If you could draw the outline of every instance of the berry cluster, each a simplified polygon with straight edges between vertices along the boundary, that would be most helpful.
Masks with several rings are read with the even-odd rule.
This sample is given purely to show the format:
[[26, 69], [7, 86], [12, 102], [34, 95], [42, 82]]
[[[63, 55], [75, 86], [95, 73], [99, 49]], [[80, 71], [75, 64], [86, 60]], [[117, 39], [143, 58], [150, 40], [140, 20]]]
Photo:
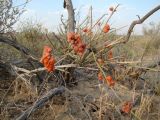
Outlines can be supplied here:
[[55, 61], [55, 60], [53, 56], [51, 54], [52, 48], [51, 48], [48, 46], [44, 46], [43, 54], [41, 60], [40, 61], [44, 66], [47, 70], [49, 72], [56, 70], [55, 69], [55, 65], [54, 67]]
[[[103, 81], [105, 79], [107, 84], [108, 84], [109, 87], [111, 87], [115, 85], [115, 82], [110, 75], [105, 77], [104, 79], [104, 76], [101, 71], [99, 71], [98, 76], [99, 81]], [[103, 66], [105, 62], [104, 61], [104, 60], [100, 58], [98, 59], [97, 60], [98, 64], [101, 66]]]
[[[107, 83], [109, 87], [111, 87], [115, 85], [115, 82], [110, 75], [105, 77], [106, 83]], [[105, 80], [104, 79], [103, 75], [100, 71], [98, 74], [98, 79], [101, 81]]]
[[109, 76], [105, 76], [107, 77], [105, 78], [107, 82], [107, 83], [110, 87], [115, 85], [115, 82], [110, 75]]
[[132, 106], [132, 102], [128, 101], [124, 103], [121, 109], [122, 114], [123, 113], [127, 113], [126, 114], [130, 113], [131, 110], [133, 105]]
[[80, 56], [82, 56], [84, 53], [86, 48], [86, 44], [83, 43], [79, 34], [72, 32], [70, 33], [68, 33], [67, 36], [67, 41], [71, 44], [74, 51], [74, 52]]

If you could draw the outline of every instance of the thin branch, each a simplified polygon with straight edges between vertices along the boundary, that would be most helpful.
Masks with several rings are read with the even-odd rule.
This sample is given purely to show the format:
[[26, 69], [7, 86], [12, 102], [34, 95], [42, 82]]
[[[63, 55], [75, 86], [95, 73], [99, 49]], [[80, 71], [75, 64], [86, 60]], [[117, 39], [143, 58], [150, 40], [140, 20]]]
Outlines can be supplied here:
[[128, 30], [128, 31], [125, 41], [124, 39], [124, 43], [128, 42], [134, 27], [136, 26], [134, 25], [141, 24], [154, 13], [160, 9], [160, 5], [159, 5], [150, 11], [144, 16], [140, 19], [138, 20], [133, 21], [130, 26]]
[[120, 5], [119, 3], [114, 9], [108, 18], [106, 22], [106, 24], [107, 24], [113, 15], [116, 11], [117, 9]]

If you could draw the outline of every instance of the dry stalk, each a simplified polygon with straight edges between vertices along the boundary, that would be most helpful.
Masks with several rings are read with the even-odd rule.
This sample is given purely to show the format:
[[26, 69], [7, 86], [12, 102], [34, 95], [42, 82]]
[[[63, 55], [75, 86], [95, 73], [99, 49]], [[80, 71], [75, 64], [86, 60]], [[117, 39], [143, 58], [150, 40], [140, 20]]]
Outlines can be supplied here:
[[153, 98], [153, 95], [152, 97], [148, 96], [143, 96], [142, 94], [141, 98], [141, 102], [140, 105], [136, 111], [135, 112], [135, 116], [136, 116], [140, 119], [141, 119], [143, 115], [144, 115], [146, 111], [150, 111], [150, 108], [151, 102]]

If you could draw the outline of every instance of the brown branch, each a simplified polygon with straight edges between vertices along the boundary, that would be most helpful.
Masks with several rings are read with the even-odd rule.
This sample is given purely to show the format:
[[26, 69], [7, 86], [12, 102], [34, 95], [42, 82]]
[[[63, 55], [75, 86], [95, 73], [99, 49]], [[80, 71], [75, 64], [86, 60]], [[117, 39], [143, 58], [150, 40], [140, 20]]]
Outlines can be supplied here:
[[154, 68], [158, 66], [160, 66], [160, 60], [155, 63], [148, 65], [147, 68]]
[[[24, 46], [20, 44], [16, 41], [9, 39], [8, 37], [0, 36], [0, 42], [2, 42], [11, 46], [15, 48], [22, 53], [25, 54], [28, 60], [26, 61], [35, 69], [36, 68], [34, 64], [32, 63], [36, 63], [36, 65], [41, 66], [41, 64], [38, 59], [34, 58], [29, 49]], [[8, 73], [8, 75], [15, 76], [14, 72], [12, 70], [10, 66], [9, 68], [10, 65], [3, 63], [4, 64], [0, 63], [1, 65], [0, 64], [0, 69], [3, 68], [3, 70], [5, 65], [8, 69], [4, 69], [6, 70], [5, 73], [9, 72]], [[42, 77], [37, 73], [36, 73], [40, 81], [41, 79], [42, 81]]]
[[6, 37], [0, 36], [0, 42], [6, 43], [7, 44], [15, 48], [20, 51], [24, 54], [26, 55], [30, 55], [30, 53], [29, 49], [20, 44], [16, 41], [10, 40], [10, 39]]
[[38, 109], [44, 106], [47, 101], [52, 98], [56, 96], [65, 92], [65, 88], [63, 87], [58, 87], [60, 88], [56, 88], [52, 89], [46, 94], [37, 101], [35, 102], [33, 106], [30, 107], [26, 110], [17, 118], [15, 119], [18, 120], [26, 120], [31, 114], [32, 113]]
[[71, 0], [65, 0], [66, 8], [67, 6], [68, 16], [68, 27], [67, 31], [70, 32], [75, 32], [75, 18], [74, 11], [73, 7], [72, 2]]
[[138, 20], [133, 21], [130, 26], [128, 30], [127, 36], [126, 37], [124, 41], [124, 43], [128, 42], [134, 27], [136, 26], [134, 25], [141, 24], [154, 13], [160, 9], [160, 5], [159, 5], [150, 11], [144, 16], [140, 19]]
[[16, 75], [10, 64], [11, 63], [6, 63], [0, 60], [0, 80], [4, 80], [10, 78], [14, 78]]
[[9, 38], [4, 36], [0, 36], [0, 42], [7, 44], [15, 48], [22, 53], [26, 55], [27, 58], [33, 61], [38, 62], [39, 60], [34, 57], [32, 56], [34, 56], [29, 49], [17, 42], [17, 41], [9, 39]]

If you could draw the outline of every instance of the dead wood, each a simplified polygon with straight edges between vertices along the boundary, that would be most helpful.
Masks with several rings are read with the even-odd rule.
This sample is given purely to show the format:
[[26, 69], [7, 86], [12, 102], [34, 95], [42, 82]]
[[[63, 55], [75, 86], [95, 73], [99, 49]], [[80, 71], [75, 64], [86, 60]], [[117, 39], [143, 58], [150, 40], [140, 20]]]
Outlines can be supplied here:
[[71, 0], [64, 0], [65, 6], [66, 9], [67, 7], [68, 15], [68, 27], [67, 31], [70, 32], [75, 32], [75, 18], [74, 11], [73, 7], [72, 2]]
[[130, 26], [128, 30], [127, 35], [124, 41], [124, 43], [128, 42], [134, 27], [136, 26], [134, 25], [141, 24], [148, 18], [153, 14], [160, 9], [160, 5], [159, 5], [150, 11], [140, 19], [138, 20], [133, 21]]
[[2, 61], [0, 59], [0, 80], [5, 80], [16, 76], [16, 75], [10, 64]]
[[21, 52], [26, 55], [31, 55], [31, 54], [28, 48], [27, 48], [20, 44], [16, 41], [15, 41], [3, 36], [0, 36], [0, 42], [6, 43], [7, 44], [15, 48]]
[[[20, 74], [29, 74], [31, 72], [32, 74], [32, 70], [37, 70], [35, 69], [41, 68], [44, 66], [40, 64], [42, 63], [36, 62], [38, 61], [34, 62], [34, 66], [36, 67], [34, 67], [30, 64], [28, 60], [22, 59], [24, 60], [19, 60], [18, 62], [12, 61], [7, 62], [0, 60], [0, 80], [15, 79], [17, 77], [17, 73]], [[44, 76], [43, 74], [45, 73], [42, 71], [46, 70], [43, 68], [43, 70], [35, 72], [33, 72], [38, 78], [41, 82], [43, 80]]]
[[[7, 44], [15, 48], [23, 54], [26, 55], [27, 59], [28, 60], [22, 60], [22, 61], [18, 63], [18, 67], [20, 67], [32, 70], [33, 69], [35, 69], [43, 66], [42, 65], [39, 61], [40, 60], [35, 59], [29, 49], [22, 45], [16, 41], [15, 40], [11, 40], [10, 38], [2, 36], [0, 36], [0, 42]], [[3, 62], [0, 62], [0, 71], [4, 71], [2, 72], [0, 72], [4, 75], [8, 76], [15, 77], [16, 74], [15, 73], [12, 69], [11, 65], [9, 64], [13, 64], [17, 66], [17, 64], [12, 63], [12, 62], [8, 64], [7, 62], [7, 64]], [[42, 81], [43, 79], [40, 75], [39, 73], [36, 73], [39, 80]], [[4, 77], [1, 78], [4, 79]]]
[[33, 106], [30, 107], [26, 110], [17, 118], [15, 119], [18, 120], [27, 120], [25, 119], [29, 118], [30, 115], [35, 111], [40, 108], [44, 106], [46, 102], [56, 96], [61, 94], [65, 92], [65, 88], [63, 87], [58, 87], [60, 88], [56, 88], [52, 89], [38, 100], [38, 101], [35, 102]]
[[154, 68], [160, 66], [160, 61], [157, 62], [149, 65], [148, 64], [147, 68]]

